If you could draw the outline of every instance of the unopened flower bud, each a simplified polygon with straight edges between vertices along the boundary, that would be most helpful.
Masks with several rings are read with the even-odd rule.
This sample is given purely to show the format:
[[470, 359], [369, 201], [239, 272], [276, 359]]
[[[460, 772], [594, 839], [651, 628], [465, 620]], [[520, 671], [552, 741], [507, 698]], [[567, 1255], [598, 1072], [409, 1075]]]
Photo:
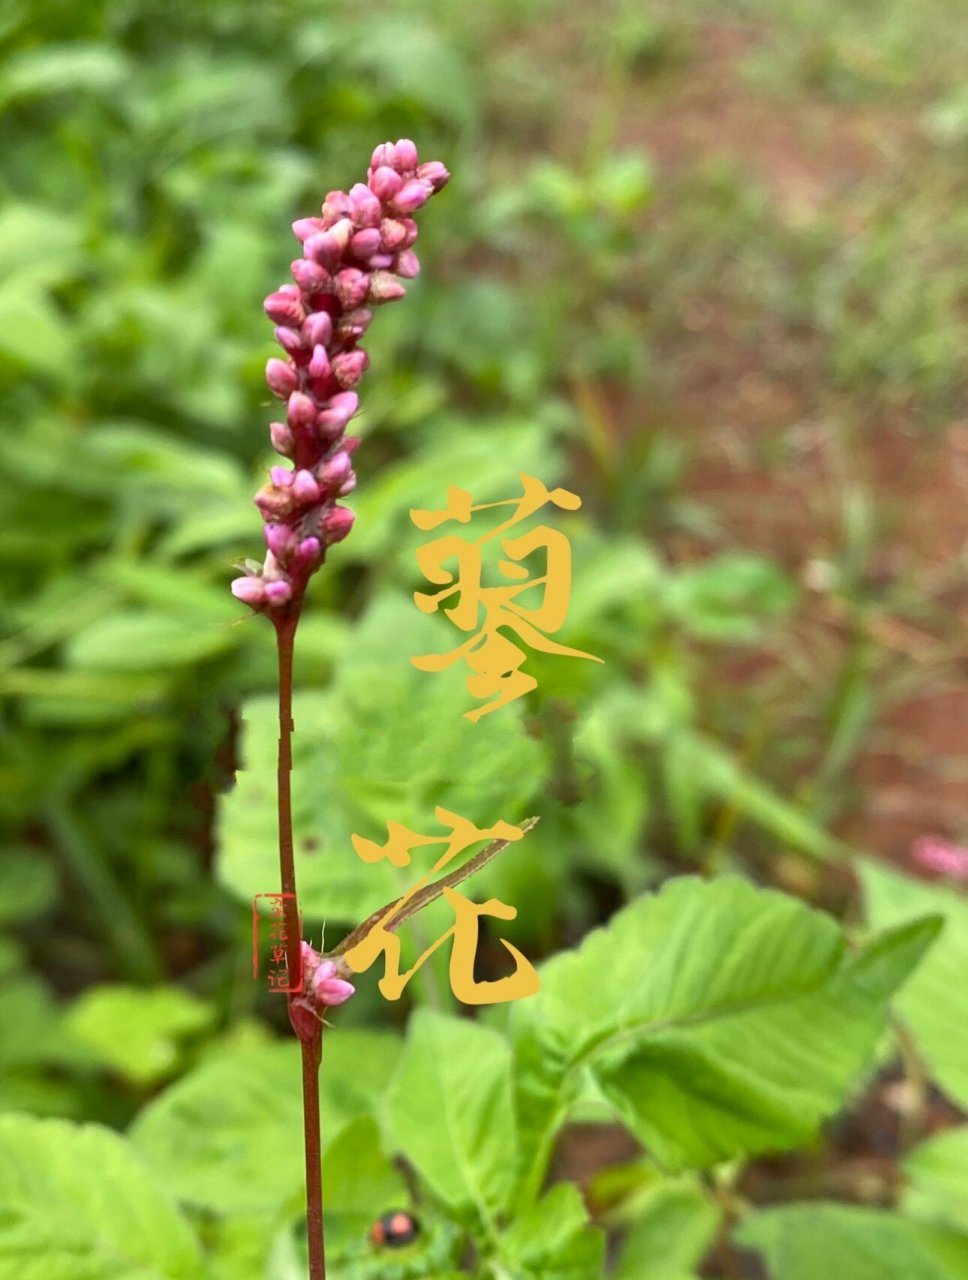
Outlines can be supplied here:
[[266, 381], [271, 391], [281, 399], [286, 399], [299, 387], [299, 379], [292, 365], [277, 358], [269, 358], [266, 367]]
[[292, 484], [292, 492], [297, 501], [306, 504], [316, 502], [321, 495], [318, 484], [310, 471], [302, 469], [294, 473]]
[[343, 315], [338, 326], [338, 335], [345, 341], [357, 341], [367, 330], [373, 319], [373, 311], [367, 308], [358, 308]]
[[335, 356], [332, 362], [333, 373], [341, 387], [348, 388], [355, 386], [359, 381], [369, 364], [369, 355], [364, 351], [358, 349]]
[[350, 216], [357, 228], [371, 228], [378, 227], [382, 216], [382, 208], [380, 200], [366, 184], [358, 183], [351, 188], [349, 193], [351, 204]]
[[407, 229], [403, 222], [397, 219], [383, 218], [380, 229], [382, 242], [386, 249], [391, 252], [403, 246], [407, 236]]
[[408, 139], [400, 139], [395, 143], [396, 163], [395, 167], [401, 172], [406, 172], [415, 169], [418, 163], [418, 152], [415, 143]]
[[270, 467], [270, 477], [272, 484], [279, 488], [288, 488], [291, 486], [294, 472], [288, 468], [277, 466]]
[[440, 190], [450, 180], [450, 173], [440, 161], [432, 161], [419, 166], [416, 171], [417, 178], [429, 182], [435, 192]]
[[349, 453], [344, 450], [340, 450], [319, 469], [317, 476], [320, 486], [329, 489], [338, 489], [352, 471], [352, 464]]
[[305, 314], [298, 290], [290, 294], [285, 287], [268, 295], [264, 301], [264, 309], [269, 318], [276, 324], [292, 326], [301, 324]]
[[342, 447], [351, 457], [355, 453], [361, 442], [361, 438], [353, 436], [354, 437], [346, 437], [343, 442]]
[[414, 278], [419, 274], [420, 266], [417, 256], [414, 251], [409, 248], [400, 252], [397, 258], [395, 271], [398, 275], [404, 278]]
[[294, 392], [289, 398], [287, 404], [287, 419], [290, 426], [295, 430], [304, 430], [314, 423], [317, 411], [316, 406], [312, 399], [303, 392]]
[[364, 260], [369, 258], [380, 249], [381, 241], [380, 232], [376, 226], [363, 229], [355, 233], [351, 239], [349, 247], [355, 256]]
[[325, 514], [320, 522], [320, 537], [322, 542], [327, 545], [332, 545], [341, 541], [348, 535], [355, 521], [355, 514], [347, 508], [335, 506]]
[[389, 271], [377, 271], [371, 274], [369, 285], [369, 301], [377, 303], [388, 302], [405, 296], [406, 289]]
[[296, 544], [295, 536], [292, 531], [287, 525], [276, 523], [267, 523], [264, 527], [264, 536], [267, 547], [279, 561], [284, 561], [294, 549]]
[[396, 149], [392, 143], [388, 142], [376, 147], [372, 154], [370, 168], [374, 172], [384, 165], [395, 171], [397, 164], [397, 158]]
[[303, 325], [303, 332], [310, 347], [314, 348], [318, 345], [327, 346], [331, 340], [333, 331], [332, 317], [325, 311], [318, 311], [308, 315]]
[[434, 189], [430, 182], [420, 179], [412, 179], [406, 182], [390, 203], [393, 209], [404, 215], [408, 215], [422, 207], [433, 193]]
[[394, 261], [394, 254], [381, 252], [373, 255], [369, 260], [368, 265], [371, 270], [386, 270], [393, 267]]
[[260, 577], [250, 575], [233, 579], [230, 585], [232, 594], [241, 601], [256, 609], [265, 602], [266, 585]]
[[323, 267], [308, 258], [301, 258], [293, 261], [291, 265], [293, 276], [300, 288], [307, 293], [323, 292], [330, 282], [330, 277]]
[[279, 326], [275, 328], [274, 333], [277, 340], [282, 347], [290, 354], [294, 354], [303, 348], [303, 339], [301, 334], [297, 331], [288, 327]]
[[292, 223], [292, 229], [294, 233], [301, 242], [305, 242], [312, 236], [325, 231], [325, 224], [321, 218], [313, 217], [306, 217]]
[[310, 536], [299, 543], [296, 553], [296, 559], [302, 566], [314, 566], [319, 561], [322, 551], [321, 543], [318, 538]]
[[352, 310], [361, 304], [366, 298], [369, 285], [369, 277], [366, 273], [355, 268], [346, 268], [338, 272], [334, 280], [336, 294], [343, 306], [348, 310]]
[[348, 215], [351, 207], [349, 196], [344, 191], [331, 191], [327, 195], [322, 208], [323, 219], [331, 222]]
[[313, 350], [313, 354], [308, 367], [309, 376], [316, 379], [322, 379], [328, 377], [331, 371], [329, 356], [323, 345], [317, 344]]
[[305, 257], [330, 270], [334, 268], [339, 261], [342, 251], [339, 239], [329, 230], [313, 233], [303, 245]]
[[283, 456], [291, 458], [295, 449], [295, 440], [291, 429], [286, 423], [274, 422], [269, 426], [270, 438], [273, 449]]
[[386, 202], [396, 195], [403, 185], [403, 178], [392, 168], [383, 164], [372, 171], [368, 184], [370, 188], [380, 201]]
[[289, 601], [292, 595], [292, 589], [290, 583], [280, 580], [267, 583], [265, 589], [266, 598], [270, 605], [275, 606], [279, 606]]
[[336, 962], [325, 958], [317, 967], [311, 978], [311, 990], [318, 1004], [325, 1007], [336, 1007], [346, 1002], [355, 992], [355, 986], [339, 977]]

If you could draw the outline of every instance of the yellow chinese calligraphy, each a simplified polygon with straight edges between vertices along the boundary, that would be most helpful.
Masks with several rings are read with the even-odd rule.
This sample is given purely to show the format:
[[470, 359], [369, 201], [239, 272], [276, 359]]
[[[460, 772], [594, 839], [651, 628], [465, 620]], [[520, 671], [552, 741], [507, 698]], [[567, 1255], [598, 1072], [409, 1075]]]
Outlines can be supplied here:
[[[470, 492], [451, 485], [444, 511], [410, 510], [411, 520], [419, 529], [429, 531], [449, 521], [467, 525], [475, 512], [501, 507], [515, 508], [508, 519], [472, 542], [454, 533], [442, 536], [418, 550], [418, 564], [428, 581], [443, 585], [436, 594], [414, 593], [415, 604], [424, 613], [436, 612], [448, 599], [460, 598], [443, 612], [462, 631], [475, 634], [446, 655], [421, 655], [410, 660], [419, 669], [436, 673], [465, 658], [472, 672], [465, 685], [475, 697], [492, 700], [464, 715], [473, 722], [536, 688], [536, 680], [520, 669], [528, 654], [502, 632], [511, 632], [533, 650], [601, 662], [599, 657], [555, 643], [543, 633], [557, 631], [564, 622], [570, 597], [571, 547], [565, 535], [544, 524], [513, 538], [502, 535], [549, 503], [561, 509], [574, 510], [581, 506], [581, 498], [562, 487], [549, 491], [541, 481], [521, 472], [522, 497], [474, 506]], [[497, 566], [511, 585], [487, 587], [482, 584], [483, 545], [497, 538], [506, 557]], [[539, 549], [545, 551], [544, 573], [534, 578], [521, 562]], [[540, 602], [529, 607], [518, 602], [521, 594], [535, 588], [542, 589]], [[456, 560], [457, 576], [446, 566]]]
[[[516, 918], [517, 910], [493, 898], [479, 905], [448, 886], [441, 891], [454, 913], [454, 924], [424, 952], [410, 969], [401, 973], [401, 941], [388, 927], [432, 876], [426, 875], [342, 957], [354, 972], [364, 972], [384, 953], [386, 970], [378, 985], [383, 995], [390, 1000], [398, 999], [411, 978], [437, 948], [450, 938], [452, 942], [449, 971], [452, 990], [457, 999], [467, 1004], [488, 1004], [504, 1002], [534, 994], [540, 987], [539, 975], [524, 955], [506, 940], [500, 940], [516, 964], [514, 973], [493, 981], [475, 981], [474, 970], [481, 916], [510, 920]], [[456, 814], [438, 806], [435, 816], [452, 833], [448, 836], [427, 836], [394, 822], [387, 823], [388, 840], [382, 845], [353, 834], [355, 852], [366, 862], [375, 863], [386, 857], [396, 867], [410, 866], [412, 849], [435, 844], [447, 845], [430, 872], [436, 874], [469, 846], [489, 837], [512, 841], [522, 838], [522, 829], [502, 821], [485, 830]]]

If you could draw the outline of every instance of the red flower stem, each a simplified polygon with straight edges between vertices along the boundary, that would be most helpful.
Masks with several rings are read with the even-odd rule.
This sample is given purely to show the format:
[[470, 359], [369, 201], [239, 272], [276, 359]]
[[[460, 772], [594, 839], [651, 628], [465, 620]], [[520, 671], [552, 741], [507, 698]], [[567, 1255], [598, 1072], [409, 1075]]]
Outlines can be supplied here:
[[[301, 933], [295, 875], [291, 801], [293, 649], [301, 602], [295, 602], [275, 620], [278, 656], [279, 730], [277, 786], [280, 871], [286, 937], [287, 965], [290, 985], [299, 984], [302, 974]], [[307, 1226], [309, 1257], [309, 1280], [325, 1280], [319, 1091], [319, 1070], [322, 1042], [322, 1023], [311, 1040], [300, 1038], [302, 1055], [302, 1080], [307, 1202]]]

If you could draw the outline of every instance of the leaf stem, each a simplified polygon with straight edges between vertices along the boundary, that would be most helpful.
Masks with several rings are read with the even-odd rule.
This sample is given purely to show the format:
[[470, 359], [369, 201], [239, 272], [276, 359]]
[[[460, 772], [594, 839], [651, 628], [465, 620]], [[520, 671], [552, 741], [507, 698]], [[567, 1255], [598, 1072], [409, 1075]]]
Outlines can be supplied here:
[[[289, 985], [299, 984], [302, 975], [301, 934], [295, 873], [291, 791], [293, 718], [292, 707], [294, 638], [299, 618], [300, 604], [295, 602], [275, 624], [278, 654], [279, 734], [277, 785], [279, 853]], [[309, 1280], [325, 1280], [319, 1089], [319, 1068], [322, 1044], [322, 1023], [310, 1040], [299, 1034], [301, 1047], [307, 1206], [307, 1232], [309, 1256]]]

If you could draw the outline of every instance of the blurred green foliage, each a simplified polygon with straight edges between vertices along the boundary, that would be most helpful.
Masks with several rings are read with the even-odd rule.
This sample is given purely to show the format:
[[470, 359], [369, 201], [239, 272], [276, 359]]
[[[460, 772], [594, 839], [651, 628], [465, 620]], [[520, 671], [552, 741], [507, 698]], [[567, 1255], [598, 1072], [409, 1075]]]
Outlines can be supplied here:
[[[619, 88], [672, 76], [692, 58], [702, 6], [620, 5], [584, 32], [612, 90], [590, 113], [587, 142], [560, 143], [563, 85], [533, 68], [560, 15], [550, 0], [340, 6], [319, 0], [9, 0], [0, 16], [0, 463], [8, 495], [0, 521], [0, 816], [8, 833], [0, 869], [0, 1111], [0, 1198], [21, 1216], [0, 1220], [0, 1280], [19, 1275], [29, 1249], [61, 1280], [112, 1280], [119, 1275], [285, 1280], [301, 1274], [299, 1112], [290, 1048], [271, 1039], [284, 1011], [250, 976], [251, 895], [273, 889], [274, 656], [270, 629], [228, 595], [234, 562], [262, 548], [253, 494], [269, 462], [263, 295], [288, 275], [289, 223], [362, 176], [373, 144], [407, 134], [455, 175], [421, 225], [422, 278], [374, 323], [362, 405], [356, 528], [315, 583], [296, 649], [296, 833], [307, 930], [334, 941], [404, 884], [352, 855], [351, 832], [380, 840], [388, 820], [431, 831], [437, 805], [487, 824], [540, 814], [536, 830], [483, 871], [472, 887], [518, 907], [503, 935], [544, 964], [541, 997], [473, 1023], [455, 1016], [440, 965], [418, 985], [406, 1040], [368, 980], [327, 1039], [323, 1106], [334, 1275], [354, 1280], [475, 1274], [495, 1280], [582, 1280], [602, 1274], [605, 1225], [624, 1234], [615, 1276], [688, 1280], [734, 1223], [729, 1189], [744, 1158], [809, 1141], [862, 1080], [898, 989], [944, 918], [944, 931], [897, 1000], [931, 1078], [965, 1108], [964, 1064], [946, 1034], [965, 1021], [963, 903], [873, 867], [862, 874], [873, 941], [855, 955], [835, 920], [718, 871], [752, 871], [778, 850], [813, 866], [850, 853], [825, 828], [831, 789], [869, 722], [871, 690], [844, 674], [807, 802], [792, 800], [706, 683], [709, 653], [780, 648], [800, 591], [787, 569], [759, 553], [721, 545], [709, 515], [681, 496], [682, 442], [654, 426], [617, 427], [602, 388], [639, 398], [664, 379], [662, 346], [690, 300], [713, 281], [739, 296], [753, 335], [766, 312], [819, 335], [831, 381], [858, 396], [917, 397], [927, 420], [963, 388], [962, 176], [954, 162], [966, 137], [964, 94], [924, 39], [951, 9], [896, 0], [870, 40], [869, 6], [796, 5], [746, 72], [845, 102], [905, 93], [933, 150], [921, 174], [842, 196], [861, 231], [838, 242], [834, 212], [783, 221], [748, 176], [714, 163], [671, 181], [677, 216], [648, 222], [663, 191], [647, 150], [623, 139]], [[512, 496], [521, 470], [580, 492], [583, 510], [560, 521], [574, 548], [573, 595], [561, 641], [604, 658], [604, 665], [534, 655], [535, 695], [471, 727], [461, 671], [429, 677], [408, 659], [446, 644], [442, 623], [418, 615], [413, 507], [438, 507], [451, 483], [484, 502]], [[903, 1214], [796, 1205], [751, 1215], [737, 1238], [762, 1252], [779, 1280], [861, 1272], [860, 1241], [878, 1234], [877, 1273], [954, 1280], [966, 1246], [957, 1192], [968, 1176], [963, 1134], [913, 1151]], [[621, 1172], [628, 1185], [594, 1225], [571, 1183], [541, 1190], [555, 1141], [573, 1117], [619, 1120], [650, 1154]], [[417, 1197], [421, 1241], [389, 1263], [365, 1243], [371, 1220]], [[859, 582], [869, 537], [862, 495], [848, 495], [844, 591]], [[670, 532], [699, 536], [709, 553], [689, 561], [667, 549]], [[761, 0], [726, 6], [730, 20], [763, 19]], [[649, 891], [686, 869], [714, 880], [685, 879], [655, 897]], [[441, 1098], [460, 1102], [436, 1125]]]

